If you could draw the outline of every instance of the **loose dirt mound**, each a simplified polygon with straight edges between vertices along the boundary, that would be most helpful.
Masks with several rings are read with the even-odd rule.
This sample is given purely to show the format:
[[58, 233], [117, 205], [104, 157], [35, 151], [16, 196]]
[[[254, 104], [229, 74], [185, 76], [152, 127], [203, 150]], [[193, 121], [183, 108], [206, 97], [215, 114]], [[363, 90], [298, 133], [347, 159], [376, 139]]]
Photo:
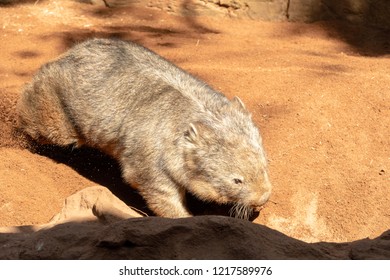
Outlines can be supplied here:
[[0, 7], [0, 21], [2, 48], [0, 58], [0, 226], [11, 226], [47, 223], [61, 208], [63, 200], [74, 192], [96, 183], [106, 186], [127, 203], [146, 211], [142, 199], [121, 181], [118, 167], [114, 161], [92, 150], [73, 150], [37, 147], [34, 152], [26, 148], [24, 140], [14, 132], [16, 101], [23, 87], [40, 65], [54, 58], [76, 43], [90, 37], [116, 37], [133, 40], [148, 47], [204, 80], [230, 97], [237, 95], [243, 99], [261, 129], [270, 164], [270, 172], [275, 191], [270, 202], [255, 221], [280, 231], [290, 236], [307, 241], [348, 241], [377, 236], [390, 227], [390, 215], [388, 208], [390, 201], [390, 91], [389, 56], [382, 54], [387, 53], [389, 43], [386, 34], [336, 22], [311, 24], [271, 23], [225, 19], [182, 17], [166, 14], [158, 10], [138, 7], [107, 9], [65, 1], [41, 1], [35, 4]]

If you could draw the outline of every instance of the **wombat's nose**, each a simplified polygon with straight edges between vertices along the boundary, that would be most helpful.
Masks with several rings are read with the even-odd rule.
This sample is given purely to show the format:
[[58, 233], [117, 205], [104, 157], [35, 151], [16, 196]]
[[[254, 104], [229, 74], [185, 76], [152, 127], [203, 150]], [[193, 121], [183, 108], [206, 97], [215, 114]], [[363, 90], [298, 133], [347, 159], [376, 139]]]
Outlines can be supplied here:
[[261, 199], [263, 202], [263, 204], [267, 202], [268, 201], [271, 194], [272, 189], [272, 185], [269, 179], [268, 174], [265, 174], [264, 179], [263, 187], [264, 193], [262, 195]]
[[271, 194], [271, 190], [270, 189], [266, 191], [259, 191], [252, 195], [250, 199], [248, 204], [253, 208], [255, 209], [260, 208], [269, 200]]
[[271, 191], [268, 191], [264, 193], [261, 197], [261, 205], [265, 204], [269, 199], [270, 195], [271, 195]]

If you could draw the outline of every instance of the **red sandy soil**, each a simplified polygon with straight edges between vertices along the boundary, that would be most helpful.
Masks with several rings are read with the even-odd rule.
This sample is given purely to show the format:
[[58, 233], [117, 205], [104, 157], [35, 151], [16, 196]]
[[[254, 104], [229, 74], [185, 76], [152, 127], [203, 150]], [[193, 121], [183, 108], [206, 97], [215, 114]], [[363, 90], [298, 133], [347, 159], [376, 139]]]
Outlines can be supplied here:
[[64, 199], [76, 191], [97, 184], [105, 185], [127, 202], [137, 195], [122, 182], [115, 162], [93, 151], [84, 151], [48, 149], [27, 149], [25, 140], [13, 132], [16, 119], [15, 104], [24, 85], [41, 65], [62, 53], [74, 44], [90, 37], [116, 37], [133, 40], [151, 49], [207, 82], [230, 97], [237, 95], [246, 103], [261, 131], [270, 164], [270, 172], [274, 190], [271, 200], [255, 221], [280, 231], [292, 237], [308, 241], [348, 241], [377, 236], [390, 228], [390, 63], [388, 34], [338, 22], [323, 22], [311, 24], [291, 23], [267, 23], [226, 18], [184, 17], [167, 14], [157, 9], [134, 7], [115, 9], [100, 8], [68, 1], [31, 1], [31, 4], [0, 7], [0, 219], [0, 226], [39, 224], [48, 222], [52, 216], [60, 211]]

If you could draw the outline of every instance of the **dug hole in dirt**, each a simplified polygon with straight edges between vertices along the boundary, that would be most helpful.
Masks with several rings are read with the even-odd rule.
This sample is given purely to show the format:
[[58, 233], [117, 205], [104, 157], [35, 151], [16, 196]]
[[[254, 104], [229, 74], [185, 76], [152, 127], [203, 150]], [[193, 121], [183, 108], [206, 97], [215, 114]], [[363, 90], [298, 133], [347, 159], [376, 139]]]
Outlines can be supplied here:
[[55, 58], [76, 43], [92, 37], [114, 37], [137, 42], [149, 48], [203, 80], [229, 97], [238, 96], [244, 101], [260, 129], [268, 156], [273, 190], [271, 200], [254, 221], [279, 231], [291, 237], [310, 242], [321, 241], [343, 242], [366, 238], [374, 238], [390, 228], [390, 77], [389, 40], [385, 33], [375, 32], [375, 48], [368, 44], [366, 34], [373, 34], [372, 30], [334, 21], [308, 24], [298, 23], [263, 22], [225, 18], [197, 17], [184, 17], [168, 14], [157, 9], [135, 7], [110, 9], [90, 6], [69, 1], [43, 1], [37, 3], [0, 7], [0, 35], [2, 44], [0, 62], [0, 227], [44, 224], [60, 211], [65, 198], [82, 189], [97, 184], [109, 187], [116, 195], [125, 200], [130, 197], [134, 206], [146, 211], [141, 197], [121, 180], [116, 162], [95, 151], [51, 148], [47, 149], [35, 149], [27, 148], [25, 139], [14, 133], [16, 118], [15, 104], [24, 86], [41, 65]]

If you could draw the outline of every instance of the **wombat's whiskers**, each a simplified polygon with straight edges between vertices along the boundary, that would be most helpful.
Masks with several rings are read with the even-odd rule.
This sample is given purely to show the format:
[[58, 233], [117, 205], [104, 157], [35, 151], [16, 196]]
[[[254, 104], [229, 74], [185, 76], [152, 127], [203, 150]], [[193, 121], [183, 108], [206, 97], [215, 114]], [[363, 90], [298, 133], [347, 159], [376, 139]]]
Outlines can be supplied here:
[[230, 216], [237, 218], [244, 219], [248, 220], [253, 213], [253, 208], [243, 204], [236, 204], [232, 206], [232, 207], [229, 211]]

